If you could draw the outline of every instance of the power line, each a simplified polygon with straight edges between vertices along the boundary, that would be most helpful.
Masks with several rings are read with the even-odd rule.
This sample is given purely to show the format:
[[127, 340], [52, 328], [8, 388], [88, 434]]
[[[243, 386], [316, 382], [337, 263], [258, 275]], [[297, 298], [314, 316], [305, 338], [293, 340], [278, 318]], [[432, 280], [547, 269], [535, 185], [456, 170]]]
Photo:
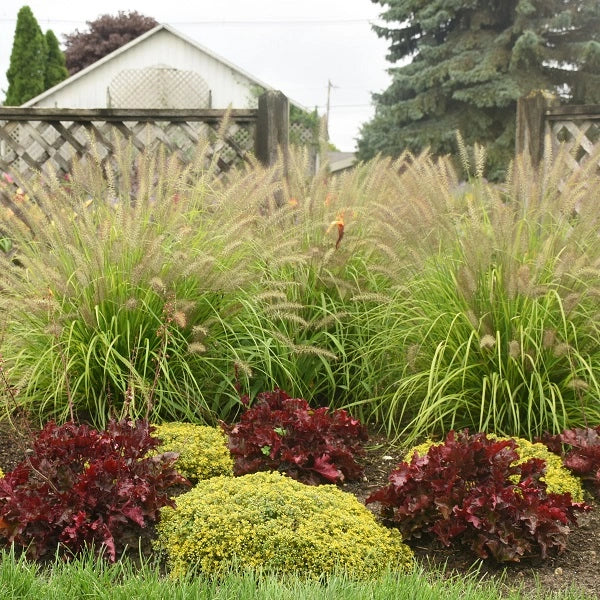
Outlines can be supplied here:
[[[195, 21], [167, 21], [172, 25], [176, 26], [187, 25], [215, 25], [222, 26], [233, 25], [237, 26], [272, 25], [336, 25], [359, 24], [373, 24], [374, 18], [356, 18], [354, 19], [276, 19], [254, 20], [234, 20], [218, 19]], [[88, 22], [83, 20], [63, 19], [43, 19], [37, 18], [38, 22], [42, 22], [48, 24], [58, 23], [67, 24], [82, 24]], [[16, 18], [8, 17], [0, 17], [0, 22], [5, 22], [16, 23]]]
[[[371, 104], [338, 104], [336, 105], [330, 105], [330, 108], [357, 108], [370, 107], [373, 105]], [[327, 106], [324, 104], [319, 104], [315, 106], [320, 108], [324, 108]]]

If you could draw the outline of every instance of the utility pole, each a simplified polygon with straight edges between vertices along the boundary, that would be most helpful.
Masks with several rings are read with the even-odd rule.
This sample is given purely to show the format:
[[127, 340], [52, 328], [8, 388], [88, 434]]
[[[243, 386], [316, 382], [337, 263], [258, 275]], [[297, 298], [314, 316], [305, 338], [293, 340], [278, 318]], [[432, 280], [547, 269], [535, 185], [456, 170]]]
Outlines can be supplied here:
[[330, 103], [331, 89], [338, 86], [334, 86], [330, 80], [328, 80], [327, 93], [326, 112], [325, 127], [325, 131], [327, 139], [329, 139], [329, 125], [330, 107]]

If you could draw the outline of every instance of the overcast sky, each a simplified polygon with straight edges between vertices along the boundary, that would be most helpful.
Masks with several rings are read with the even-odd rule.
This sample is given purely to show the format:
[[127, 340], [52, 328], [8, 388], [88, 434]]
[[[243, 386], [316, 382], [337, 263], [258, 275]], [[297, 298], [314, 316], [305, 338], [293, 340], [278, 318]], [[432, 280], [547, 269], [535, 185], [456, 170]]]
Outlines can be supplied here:
[[6, 79], [18, 11], [25, 3], [31, 8], [43, 31], [52, 29], [62, 44], [63, 34], [86, 28], [85, 23], [103, 14], [117, 14], [119, 10], [135, 10], [162, 23], [167, 23], [211, 50], [310, 109], [316, 106], [322, 115], [325, 111], [328, 79], [337, 87], [331, 89], [330, 140], [345, 152], [354, 150], [359, 127], [372, 116], [371, 92], [383, 91], [390, 81], [386, 69], [391, 65], [385, 61], [387, 46], [371, 29], [370, 24], [376, 21], [382, 7], [367, 0], [203, 0], [193, 2], [186, 0], [129, 0], [86, 0], [82, 2], [59, 0], [0, 0], [0, 90], [7, 91]]

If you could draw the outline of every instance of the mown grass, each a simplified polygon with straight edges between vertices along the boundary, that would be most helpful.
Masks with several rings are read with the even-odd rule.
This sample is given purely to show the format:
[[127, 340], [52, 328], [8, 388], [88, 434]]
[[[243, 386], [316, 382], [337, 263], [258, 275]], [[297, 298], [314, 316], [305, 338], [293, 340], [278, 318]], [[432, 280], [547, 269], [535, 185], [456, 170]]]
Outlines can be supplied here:
[[172, 579], [162, 576], [159, 569], [146, 562], [137, 567], [125, 558], [112, 565], [87, 555], [76, 558], [69, 562], [58, 560], [46, 567], [15, 557], [12, 552], [4, 551], [0, 555], [0, 598], [25, 600], [42, 598], [46, 600], [79, 599], [86, 598], [118, 600], [174, 600], [178, 599], [243, 600], [332, 600], [394, 600], [497, 600], [502, 597], [511, 600], [591, 600], [593, 597], [571, 588], [561, 592], [549, 592], [541, 589], [521, 591], [507, 588], [472, 574], [459, 576], [441, 572], [429, 572], [419, 568], [413, 573], [400, 575], [390, 572], [373, 581], [358, 581], [349, 579], [343, 575], [333, 576], [321, 582], [292, 577], [281, 578], [242, 571], [233, 571], [219, 579], [208, 579], [198, 576], [180, 579]]

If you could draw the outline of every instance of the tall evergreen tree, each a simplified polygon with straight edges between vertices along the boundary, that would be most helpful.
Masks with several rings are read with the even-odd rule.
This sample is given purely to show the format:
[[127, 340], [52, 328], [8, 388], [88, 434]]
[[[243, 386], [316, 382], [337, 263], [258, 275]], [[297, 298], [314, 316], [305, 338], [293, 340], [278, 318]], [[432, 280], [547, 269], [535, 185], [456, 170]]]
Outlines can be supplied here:
[[428, 145], [435, 154], [454, 151], [456, 129], [460, 130], [467, 143], [479, 142], [486, 144], [490, 158], [490, 170], [498, 176], [514, 152], [516, 100], [534, 89], [553, 90], [567, 103], [600, 103], [600, 2], [596, 0], [400, 0], [371, 0], [387, 8], [381, 16], [391, 27], [374, 27], [377, 34], [390, 42], [388, 60], [393, 63], [411, 61], [389, 69], [393, 79], [388, 89], [374, 97], [376, 110], [374, 118], [362, 127], [358, 144], [360, 158], [368, 158], [379, 152], [395, 156], [406, 148], [418, 153]]
[[68, 77], [69, 73], [66, 67], [66, 63], [64, 54], [60, 49], [58, 40], [52, 30], [48, 29], [45, 36], [47, 52], [45, 73], [44, 86], [46, 90], [59, 83]]
[[5, 101], [5, 105], [19, 105], [45, 91], [46, 42], [40, 27], [31, 10], [28, 6], [24, 6], [18, 12], [17, 21], [7, 78], [9, 84]]

